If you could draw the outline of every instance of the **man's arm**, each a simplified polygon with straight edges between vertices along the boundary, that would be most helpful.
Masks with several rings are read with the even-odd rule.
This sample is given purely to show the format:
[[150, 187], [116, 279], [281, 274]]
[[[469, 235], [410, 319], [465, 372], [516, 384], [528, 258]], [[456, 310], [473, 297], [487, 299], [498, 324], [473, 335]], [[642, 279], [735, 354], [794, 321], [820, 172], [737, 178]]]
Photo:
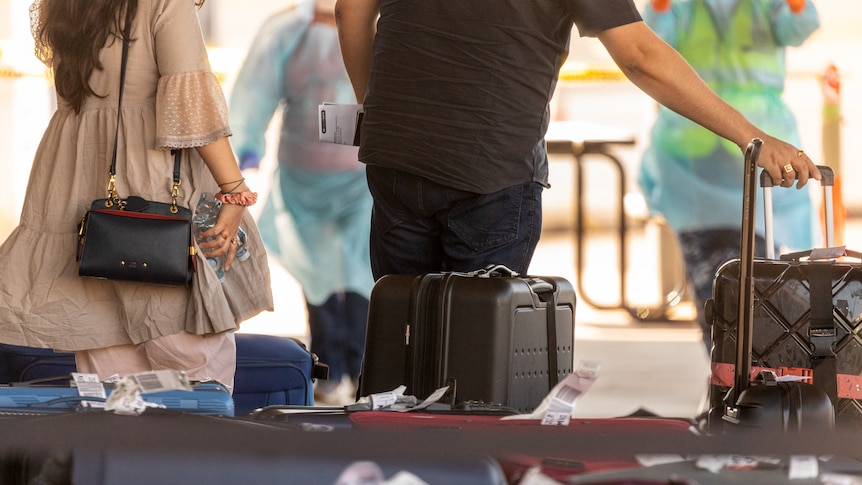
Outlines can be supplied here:
[[[778, 185], [784, 179], [782, 185], [789, 186], [798, 178], [797, 188], [804, 186], [810, 178], [820, 179], [819, 171], [809, 157], [791, 145], [768, 135], [748, 121], [742, 114], [726, 103], [705, 84], [680, 54], [655, 35], [644, 22], [636, 22], [604, 31], [598, 37], [618, 66], [633, 83], [658, 102], [681, 115], [734, 142], [743, 150], [750, 140], [755, 137], [763, 139], [764, 143], [759, 162]], [[787, 174], [784, 168], [789, 162], [795, 170]]]
[[335, 12], [339, 38], [344, 63], [358, 102], [363, 104], [370, 74], [373, 42], [376, 31], [376, 22], [379, 12], [379, 0], [337, 0], [335, 7]]

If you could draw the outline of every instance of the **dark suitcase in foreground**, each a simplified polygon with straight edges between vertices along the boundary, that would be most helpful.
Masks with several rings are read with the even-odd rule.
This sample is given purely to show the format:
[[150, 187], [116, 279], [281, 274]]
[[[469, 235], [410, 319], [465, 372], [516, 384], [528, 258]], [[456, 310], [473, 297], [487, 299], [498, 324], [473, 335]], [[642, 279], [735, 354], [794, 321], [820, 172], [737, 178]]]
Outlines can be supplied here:
[[359, 387], [360, 396], [389, 391], [401, 385], [407, 388], [405, 393], [424, 400], [435, 390], [448, 385], [451, 395], [445, 397], [452, 404], [469, 401], [496, 403], [525, 412], [533, 410], [560, 379], [573, 371], [575, 293], [570, 283], [561, 277], [517, 276], [504, 267], [491, 267], [471, 273], [435, 273], [420, 275], [388, 275], [378, 280], [371, 293], [365, 351]]
[[[844, 279], [852, 273], [851, 266], [827, 261], [782, 261], [754, 259], [757, 158], [763, 141], [755, 138], [746, 149], [741, 254], [739, 259], [727, 262], [718, 269], [714, 280], [713, 297], [706, 305], [706, 319], [712, 326], [712, 371], [707, 429], [714, 433], [728, 429], [728, 422], [737, 429], [766, 427], [774, 431], [804, 431], [830, 429], [834, 424], [833, 402], [841, 409], [847, 407], [856, 408], [856, 402], [837, 402], [835, 363], [843, 360], [843, 356], [853, 356], [842, 364], [862, 370], [862, 356], [854, 329], [858, 323], [840, 322], [844, 318], [833, 318], [832, 289], [848, 298], [859, 289], [859, 278]], [[807, 367], [811, 371], [799, 374], [813, 375], [813, 381], [777, 382], [776, 375], [790, 372], [789, 367]], [[771, 231], [771, 192], [771, 188], [765, 190], [765, 204], [768, 248], [773, 246]], [[827, 167], [820, 167], [825, 187], [830, 186], [831, 174]], [[772, 185], [767, 173], [761, 177], [761, 185]], [[858, 408], [850, 413], [838, 412], [849, 416], [860, 416]]]
[[325, 367], [317, 361], [317, 357], [306, 348], [304, 344], [292, 338], [260, 334], [237, 333], [236, 337], [237, 353], [237, 364], [233, 397], [237, 416], [247, 415], [256, 409], [273, 405], [286, 405], [313, 406], [313, 377], [324, 377]]
[[[309, 433], [240, 419], [181, 414], [157, 409], [135, 416], [90, 412], [49, 416], [27, 416], [15, 418], [14, 426], [0, 426], [0, 483], [70, 483], [92, 485], [179, 485], [294, 484], [311, 485], [404, 483], [438, 485], [462, 484], [503, 485], [506, 481], [500, 466], [485, 450], [461, 446], [454, 451], [444, 436], [414, 436], [429, 443], [412, 441], [413, 436], [401, 436], [409, 446], [392, 436], [371, 436], [367, 433]], [[7, 472], [17, 472], [13, 480]]]

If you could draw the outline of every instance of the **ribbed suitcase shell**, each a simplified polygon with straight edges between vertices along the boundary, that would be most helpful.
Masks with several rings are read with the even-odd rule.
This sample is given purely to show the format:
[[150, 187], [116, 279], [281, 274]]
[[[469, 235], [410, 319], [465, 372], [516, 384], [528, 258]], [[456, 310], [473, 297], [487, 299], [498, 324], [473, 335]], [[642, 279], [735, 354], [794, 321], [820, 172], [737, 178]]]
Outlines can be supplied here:
[[454, 383], [456, 388], [455, 402], [474, 401], [497, 403], [526, 412], [534, 409], [549, 392], [549, 365], [547, 325], [547, 304], [535, 289], [542, 285], [553, 285], [556, 304], [556, 349], [550, 349], [556, 355], [559, 379], [573, 372], [574, 322], [576, 298], [571, 283], [560, 277], [501, 276], [481, 277], [457, 273], [432, 273], [423, 275], [386, 275], [377, 282], [371, 294], [366, 342], [359, 392], [361, 396], [393, 390], [400, 385], [407, 385], [406, 394], [423, 399], [439, 388]]

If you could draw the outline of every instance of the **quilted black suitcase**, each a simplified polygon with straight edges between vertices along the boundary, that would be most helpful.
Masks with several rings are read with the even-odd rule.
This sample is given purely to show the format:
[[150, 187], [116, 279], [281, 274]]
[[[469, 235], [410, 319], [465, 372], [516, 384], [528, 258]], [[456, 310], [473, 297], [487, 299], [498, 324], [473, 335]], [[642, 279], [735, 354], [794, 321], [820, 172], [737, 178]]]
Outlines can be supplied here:
[[445, 397], [447, 403], [454, 404], [475, 401], [499, 404], [525, 412], [533, 410], [560, 379], [573, 371], [575, 294], [570, 282], [560, 277], [520, 276], [499, 265], [470, 273], [443, 272], [418, 275], [388, 275], [378, 280], [371, 293], [365, 350], [359, 388], [359, 396], [390, 391], [403, 384], [407, 388], [405, 393], [423, 400], [436, 390], [448, 385], [450, 394]]
[[[755, 258], [753, 254], [756, 187], [756, 161], [761, 141], [754, 139], [746, 151], [746, 198], [743, 209], [743, 241], [741, 258], [726, 262], [716, 271], [712, 300], [707, 302], [706, 316], [712, 327], [712, 337], [709, 429], [714, 432], [728, 421], [728, 411], [743, 413], [746, 420], [762, 423], [781, 416], [764, 416], [768, 401], [777, 407], [782, 402], [792, 408], [785, 410], [798, 428], [804, 424], [800, 417], [814, 412], [810, 419], [828, 427], [830, 418], [845, 422], [862, 422], [862, 392], [857, 388], [862, 382], [862, 321], [862, 277], [859, 264], [835, 260], [834, 255], [847, 252], [843, 248], [821, 249], [786, 255], [776, 260], [773, 255], [771, 200], [772, 180], [764, 171], [760, 178], [764, 191], [767, 258]], [[831, 188], [834, 175], [829, 167], [819, 167], [821, 172], [827, 223], [827, 247], [831, 242]], [[834, 408], [834, 417], [827, 416], [825, 411], [817, 409], [818, 393], [830, 397], [825, 402]], [[744, 398], [739, 396], [755, 379], [761, 387]], [[766, 391], [767, 384], [775, 394], [751, 400], [754, 395]], [[821, 421], [815, 413], [824, 412]], [[834, 256], [819, 260], [820, 255]]]

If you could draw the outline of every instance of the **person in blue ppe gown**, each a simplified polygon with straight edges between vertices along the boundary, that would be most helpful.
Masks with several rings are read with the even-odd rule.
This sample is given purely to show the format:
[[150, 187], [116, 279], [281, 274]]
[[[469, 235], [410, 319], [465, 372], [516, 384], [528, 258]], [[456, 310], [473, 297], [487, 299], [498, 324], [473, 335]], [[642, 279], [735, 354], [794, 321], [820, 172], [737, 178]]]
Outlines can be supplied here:
[[[765, 131], [796, 146], [801, 144], [794, 115], [782, 98], [786, 74], [785, 56], [787, 47], [801, 45], [819, 26], [819, 16], [811, 0], [651, 0], [644, 8], [643, 19], [659, 36], [677, 50], [720, 97]], [[736, 145], [660, 105], [638, 173], [639, 183], [651, 212], [662, 214], [677, 233], [684, 256], [688, 276], [692, 284], [705, 345], [711, 348], [710, 329], [704, 320], [703, 305], [712, 295], [713, 276], [721, 263], [740, 256], [743, 160]], [[808, 190], [776, 188], [773, 192], [775, 243], [779, 250], [801, 250], [811, 248], [814, 241], [815, 226], [813, 206]], [[763, 223], [762, 197], [758, 197], [758, 237], [756, 255], [765, 256], [765, 242], [762, 237]]]
[[336, 389], [347, 377], [354, 388], [359, 374], [364, 346], [368, 301], [373, 283], [369, 259], [369, 237], [372, 200], [365, 179], [365, 166], [358, 161], [357, 147], [320, 142], [318, 138], [318, 105], [326, 102], [355, 103], [354, 94], [343, 64], [333, 12], [334, 0], [303, 1], [275, 13], [266, 19], [253, 41], [238, 73], [230, 99], [230, 118], [234, 133], [232, 143], [244, 171], [257, 169], [266, 149], [266, 133], [274, 114], [280, 113], [277, 159], [270, 192], [258, 220], [261, 235], [270, 255], [283, 265], [301, 286], [306, 303], [312, 351], [329, 366], [330, 379], [318, 381], [315, 396], [318, 403], [334, 404], [353, 393]]

